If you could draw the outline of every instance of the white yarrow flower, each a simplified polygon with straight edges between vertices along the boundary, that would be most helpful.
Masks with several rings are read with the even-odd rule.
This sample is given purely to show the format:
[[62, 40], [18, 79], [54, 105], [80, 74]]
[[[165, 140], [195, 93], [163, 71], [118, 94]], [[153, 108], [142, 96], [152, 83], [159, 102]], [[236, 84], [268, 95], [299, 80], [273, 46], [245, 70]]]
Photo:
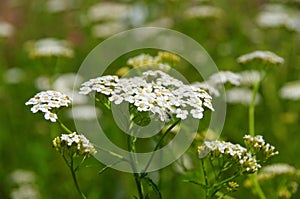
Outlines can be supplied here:
[[12, 36], [15, 30], [14, 26], [9, 23], [4, 21], [0, 21], [0, 38], [6, 38]]
[[279, 93], [281, 98], [291, 100], [300, 100], [300, 81], [291, 81], [293, 82], [289, 82], [283, 85], [283, 87], [281, 88]]
[[64, 94], [57, 91], [47, 90], [49, 91], [44, 91], [40, 92], [26, 102], [25, 105], [32, 105], [31, 111], [34, 113], [39, 112], [39, 111], [44, 113], [44, 116], [46, 120], [50, 120], [52, 122], [56, 122], [57, 118], [58, 119], [56, 114], [51, 111], [52, 109], [56, 109], [62, 107], [67, 107], [72, 103], [72, 99], [68, 96]]
[[243, 55], [239, 57], [238, 57], [237, 61], [240, 63], [245, 64], [254, 60], [260, 60], [267, 63], [274, 64], [282, 64], [284, 63], [284, 59], [281, 57], [280, 57], [274, 53], [269, 51], [254, 51], [254, 52]]
[[[237, 103], [248, 106], [249, 105], [250, 105], [252, 100], [253, 92], [251, 89], [245, 88], [233, 88], [226, 91], [226, 100], [228, 103], [237, 104]], [[260, 102], [261, 98], [261, 97], [258, 92], [255, 99], [255, 105], [256, 105]]]

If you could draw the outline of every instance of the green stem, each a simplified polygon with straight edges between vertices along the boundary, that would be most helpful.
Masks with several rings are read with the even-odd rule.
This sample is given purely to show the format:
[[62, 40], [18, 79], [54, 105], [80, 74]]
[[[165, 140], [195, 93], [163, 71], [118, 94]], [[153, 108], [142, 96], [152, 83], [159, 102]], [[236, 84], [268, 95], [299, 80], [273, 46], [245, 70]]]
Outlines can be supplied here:
[[129, 134], [130, 132], [128, 139], [128, 149], [130, 153], [130, 162], [129, 162], [131, 166], [133, 173], [136, 185], [138, 191], [139, 199], [145, 199], [144, 194], [142, 182], [141, 183], [142, 178], [140, 173], [138, 173], [136, 166], [137, 165], [137, 161], [135, 157], [136, 147], [135, 145], [137, 138], [133, 136], [132, 132], [133, 122], [133, 117], [131, 117], [131, 122], [129, 128]]
[[[251, 136], [255, 136], [255, 101], [260, 85], [260, 81], [259, 81], [254, 85], [252, 98], [251, 103], [249, 107], [249, 133]], [[257, 178], [257, 174], [253, 174], [253, 176], [251, 176], [251, 179], [252, 181], [257, 194], [258, 195], [260, 199], [266, 199], [266, 196], [265, 196], [263, 191], [259, 183]]]
[[257, 174], [256, 173], [252, 175], [251, 178], [252, 181], [254, 185], [255, 189], [256, 192], [260, 199], [266, 199], [266, 197], [259, 183], [257, 178]]
[[83, 192], [81, 192], [76, 176], [76, 175], [75, 171], [76, 172], [74, 168], [74, 161], [72, 156], [69, 166], [72, 176], [73, 181], [78, 192], [82, 197], [84, 199], [86, 199], [86, 197]]
[[260, 81], [259, 81], [254, 85], [253, 90], [253, 92], [250, 106], [249, 107], [249, 133], [251, 136], [255, 136], [255, 118], [254, 120], [255, 116], [255, 102], [259, 87], [260, 87]]
[[208, 178], [205, 166], [204, 161], [205, 160], [201, 159], [201, 164], [204, 177], [205, 187], [205, 191], [206, 197], [204, 198], [209, 199], [210, 197], [210, 189], [209, 185]]
[[57, 120], [60, 125], [68, 134], [72, 134], [73, 132], [69, 129], [58, 119]]
[[[154, 149], [153, 148], [153, 152], [154, 152], [160, 148], [163, 140], [164, 140], [164, 139], [171, 131], [181, 120], [179, 119], [177, 120], [167, 129], [165, 133], [163, 133], [156, 145]], [[143, 173], [142, 176], [142, 177], [144, 176], [146, 171], [149, 167], [152, 160], [153, 160], [154, 156], [155, 153], [152, 153], [149, 160], [148, 161], [142, 173]], [[162, 133], [161, 131], [160, 133]]]

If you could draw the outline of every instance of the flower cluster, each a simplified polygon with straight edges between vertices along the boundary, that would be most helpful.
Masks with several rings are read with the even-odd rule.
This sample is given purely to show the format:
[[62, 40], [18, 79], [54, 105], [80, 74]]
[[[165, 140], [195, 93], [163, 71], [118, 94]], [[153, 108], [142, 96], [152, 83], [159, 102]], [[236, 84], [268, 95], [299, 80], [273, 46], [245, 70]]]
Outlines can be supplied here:
[[226, 157], [224, 159], [228, 162], [224, 163], [230, 165], [233, 167], [237, 165], [242, 173], [253, 173], [257, 171], [261, 166], [252, 155], [251, 153], [247, 151], [247, 149], [243, 147], [238, 144], [233, 144], [229, 142], [221, 141], [205, 141], [203, 145], [198, 147], [198, 151], [199, 155], [200, 158], [207, 154], [213, 158], [221, 158], [219, 157], [224, 156]]
[[300, 81], [292, 81], [294, 82], [289, 82], [284, 85], [283, 86], [280, 90], [280, 94], [279, 92], [281, 98], [285, 99], [294, 100], [300, 100]]
[[46, 39], [41, 39], [37, 41], [33, 42], [34, 41], [30, 41], [26, 43], [26, 47], [29, 52], [29, 56], [32, 58], [45, 57], [64, 57], [69, 58], [73, 57], [74, 51], [73, 53], [73, 49], [70, 48], [70, 46], [68, 42], [64, 40], [60, 40], [53, 38], [44, 38]]
[[244, 142], [247, 148], [256, 155], [257, 153], [262, 152], [265, 159], [265, 160], [271, 157], [279, 154], [279, 152], [274, 149], [276, 148], [268, 143], [266, 143], [263, 137], [264, 136], [258, 135], [254, 137], [253, 137], [249, 135], [245, 135], [243, 139], [244, 139]]
[[[228, 103], [235, 104], [241, 104], [246, 106], [250, 105], [252, 101], [253, 93], [249, 88], [233, 88], [226, 91], [226, 100]], [[254, 103], [256, 106], [261, 100], [261, 96], [258, 92], [257, 94]]]
[[266, 166], [263, 168], [262, 169], [258, 175], [258, 179], [261, 180], [266, 180], [271, 179], [277, 176], [281, 175], [296, 176], [300, 177], [300, 171], [296, 171], [298, 170], [294, 167], [285, 163], [277, 163], [275, 164], [274, 164]]
[[4, 21], [0, 21], [0, 38], [4, 38], [9, 37], [13, 34], [15, 30], [14, 26], [9, 23]]
[[262, 74], [258, 71], [254, 70], [245, 70], [243, 71], [237, 74], [239, 74], [241, 78], [241, 85], [246, 86], [252, 86], [256, 84], [256, 83], [261, 81], [264, 74]]
[[217, 7], [211, 6], [195, 6], [188, 8], [184, 13], [187, 18], [194, 19], [194, 18], [201, 19], [217, 19], [222, 17], [224, 13], [223, 14], [223, 10]]
[[108, 97], [109, 101], [119, 104], [123, 102], [128, 102], [136, 107], [138, 111], [148, 111], [159, 116], [161, 121], [167, 121], [171, 115], [175, 114], [177, 118], [184, 119], [190, 114], [195, 118], [200, 119], [203, 117], [204, 107], [213, 110], [211, 101], [211, 97], [208, 93], [201, 89], [196, 87], [184, 84], [183, 82], [159, 70], [155, 71], [144, 71], [142, 77], [122, 78], [120, 79], [116, 76], [104, 76], [92, 79], [82, 84], [80, 93], [85, 95], [94, 91], [102, 94]]
[[221, 71], [219, 72], [214, 74], [210, 76], [208, 81], [213, 85], [223, 85], [227, 83], [227, 82], [233, 85], [238, 86], [240, 85], [241, 77], [237, 74], [230, 71]]
[[38, 93], [32, 98], [28, 100], [25, 104], [26, 105], [32, 105], [31, 111], [34, 113], [40, 112], [39, 111], [44, 113], [44, 117], [46, 120], [50, 120], [51, 122], [55, 122], [58, 118], [56, 114], [51, 111], [52, 109], [56, 109], [62, 107], [68, 107], [70, 103], [71, 105], [72, 100], [70, 97], [60, 92], [56, 91], [49, 90], [47, 91], [43, 91]]
[[74, 148], [76, 150], [75, 155], [81, 155], [92, 154], [96, 153], [96, 151], [94, 147], [87, 138], [83, 135], [78, 134], [75, 132], [71, 134], [62, 134], [60, 137], [56, 137], [53, 141], [53, 145], [56, 150], [60, 152], [64, 152], [65, 150], [69, 150], [72, 148]]
[[284, 59], [281, 57], [280, 57], [274, 53], [269, 51], [254, 51], [254, 52], [240, 56], [237, 61], [240, 63], [245, 64], [254, 60], [259, 60], [266, 63], [273, 64], [282, 64], [284, 63]]

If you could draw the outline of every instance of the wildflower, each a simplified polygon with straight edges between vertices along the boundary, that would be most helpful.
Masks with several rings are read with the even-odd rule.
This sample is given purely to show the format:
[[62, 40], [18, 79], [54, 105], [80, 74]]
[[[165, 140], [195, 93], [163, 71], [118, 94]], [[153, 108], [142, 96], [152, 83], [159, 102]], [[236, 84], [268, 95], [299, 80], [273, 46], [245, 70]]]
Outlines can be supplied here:
[[223, 12], [221, 9], [213, 6], [195, 6], [188, 8], [184, 13], [184, 15], [188, 18], [195, 19], [193, 18], [204, 19], [217, 19], [222, 17], [224, 13]]
[[187, 85], [186, 85], [181, 81], [172, 77], [161, 71], [144, 71], [141, 77], [124, 78], [120, 79], [116, 76], [104, 76], [93, 79], [83, 83], [79, 93], [86, 95], [92, 92], [100, 93], [108, 97], [108, 100], [117, 104], [124, 102], [130, 103], [136, 107], [138, 111], [148, 111], [159, 116], [162, 121], [167, 121], [170, 115], [176, 115], [177, 118], [184, 119], [190, 114], [195, 118], [200, 119], [203, 117], [204, 107], [213, 110], [211, 102], [211, 97], [207, 92], [202, 89]]
[[75, 155], [79, 156], [81, 155], [92, 154], [96, 153], [96, 151], [94, 147], [90, 142], [84, 135], [78, 134], [75, 132], [71, 134], [63, 134], [59, 137], [56, 137], [53, 141], [53, 147], [58, 151], [62, 153], [66, 150], [70, 150], [71, 152], [71, 148], [77, 149], [76, 150]]
[[39, 194], [35, 186], [31, 185], [22, 185], [22, 186], [14, 188], [10, 194], [11, 199], [36, 199], [40, 198]]
[[293, 82], [289, 82], [284, 85], [283, 86], [280, 90], [280, 94], [279, 92], [280, 97], [284, 99], [295, 100], [300, 100], [300, 81], [291, 81]]
[[146, 24], [146, 26], [151, 27], [156, 27], [171, 28], [173, 27], [174, 23], [172, 19], [167, 17], [163, 17], [158, 19], [157, 19]]
[[284, 163], [276, 163], [274, 164], [268, 165], [263, 168], [258, 175], [258, 179], [261, 180], [267, 180], [275, 178], [276, 176], [283, 175], [293, 176], [297, 175], [297, 169], [294, 167], [288, 164]]
[[164, 60], [177, 63], [178, 62], [180, 61], [180, 57], [175, 54], [169, 52], [163, 51], [159, 51], [158, 53], [158, 57], [162, 60]]
[[274, 64], [282, 64], [284, 63], [284, 59], [281, 57], [280, 57], [274, 53], [269, 51], [254, 51], [254, 52], [240, 56], [237, 60], [240, 63], [245, 64], [254, 60], [259, 60], [265, 63]]
[[70, 44], [65, 40], [60, 40], [53, 38], [46, 38], [35, 41], [30, 41], [26, 43], [26, 47], [29, 52], [29, 56], [32, 58], [47, 57], [64, 57], [69, 58], [73, 57], [74, 52], [72, 48], [70, 48]]
[[97, 21], [114, 20], [118, 20], [126, 18], [128, 16], [128, 12], [129, 6], [125, 4], [120, 3], [106, 2], [102, 2], [97, 4], [96, 4], [91, 7], [90, 8], [87, 14], [89, 19], [92, 21]]
[[194, 82], [192, 85], [195, 87], [202, 89], [208, 92], [210, 95], [215, 96], [219, 96], [220, 94], [220, 93], [217, 88], [214, 88], [216, 87], [210, 84], [212, 83], [208, 82]]
[[62, 12], [70, 9], [74, 7], [73, 6], [72, 4], [73, 4], [71, 0], [48, 0], [46, 6], [47, 4], [47, 8], [49, 12], [54, 13]]
[[263, 153], [264, 159], [266, 160], [271, 157], [279, 154], [279, 152], [274, 149], [276, 148], [268, 143], [266, 143], [261, 135], [256, 135], [258, 136], [253, 137], [249, 135], [245, 135], [243, 139], [246, 146], [248, 148], [255, 154], [259, 153], [259, 152]]
[[227, 184], [227, 187], [226, 188], [228, 192], [238, 191], [236, 190], [239, 188], [239, 184], [238, 183], [233, 181], [229, 181]]
[[12, 184], [18, 184], [16, 185], [26, 184], [30, 184], [35, 182], [35, 180], [36, 176], [35, 176], [34, 172], [26, 170], [16, 169], [18, 170], [13, 171], [10, 175], [10, 180]]
[[131, 58], [127, 61], [127, 64], [133, 66], [133, 67], [137, 67], [150, 66], [159, 64], [161, 60], [160, 61], [160, 57], [154, 57], [150, 55], [146, 54], [142, 54], [135, 57]]
[[256, 83], [261, 81], [262, 79], [263, 73], [262, 75], [259, 71], [253, 70], [247, 70], [243, 71], [237, 74], [239, 74], [241, 78], [241, 85], [246, 86], [252, 86], [256, 84]]
[[6, 38], [12, 36], [15, 30], [14, 26], [9, 23], [4, 21], [0, 21], [0, 38]]
[[92, 33], [94, 37], [99, 38], [106, 38], [120, 32], [125, 30], [126, 28], [122, 23], [118, 22], [107, 22], [103, 23], [97, 24], [92, 27]]
[[4, 81], [9, 84], [15, 84], [19, 83], [24, 79], [25, 75], [23, 70], [19, 68], [15, 67], [16, 68], [11, 68], [6, 71], [5, 72], [3, 76]]
[[227, 161], [228, 166], [231, 165], [232, 167], [237, 166], [239, 166], [238, 167], [242, 173], [255, 173], [261, 166], [252, 155], [251, 153], [247, 151], [247, 149], [243, 147], [238, 144], [233, 144], [229, 142], [221, 141], [205, 141], [203, 145], [198, 147], [198, 153], [200, 158], [207, 154], [212, 158], [218, 157], [219, 159], [220, 155], [223, 155]]
[[285, 28], [288, 30], [296, 31], [300, 31], [300, 27], [298, 22], [298, 18], [296, 10], [292, 10], [287, 8], [282, 5], [277, 4], [272, 4], [265, 6], [264, 10], [257, 16], [257, 20], [256, 20], [258, 25], [263, 28]]
[[57, 91], [47, 90], [49, 91], [43, 91], [38, 93], [32, 98], [28, 100], [25, 104], [26, 105], [33, 105], [31, 109], [33, 113], [39, 112], [39, 111], [44, 113], [44, 117], [46, 120], [50, 120], [52, 122], [56, 122], [57, 118], [57, 117], [56, 113], [51, 112], [52, 109], [57, 109], [63, 107], [68, 107], [69, 104], [71, 104], [72, 100], [70, 97], [64, 94]]
[[230, 71], [221, 71], [219, 72], [214, 74], [209, 77], [209, 83], [211, 83], [213, 85], [218, 85], [222, 84], [223, 85], [228, 82], [233, 85], [237, 86], [240, 85], [241, 77], [237, 74]]
[[[229, 103], [234, 104], [239, 103], [243, 105], [247, 106], [251, 104], [252, 100], [253, 93], [252, 90], [251, 90], [247, 88], [233, 88], [226, 91], [226, 101]], [[254, 102], [256, 106], [261, 100], [261, 96], [257, 93], [256, 97]]]

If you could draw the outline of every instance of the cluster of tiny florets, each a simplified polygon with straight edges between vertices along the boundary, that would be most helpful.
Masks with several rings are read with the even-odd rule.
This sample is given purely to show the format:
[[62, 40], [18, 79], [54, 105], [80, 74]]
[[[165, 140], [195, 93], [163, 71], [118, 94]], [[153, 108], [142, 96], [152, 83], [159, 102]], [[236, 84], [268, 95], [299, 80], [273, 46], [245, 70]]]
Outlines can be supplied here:
[[244, 138], [244, 142], [247, 148], [248, 148], [255, 153], [262, 152], [265, 159], [267, 159], [271, 157], [279, 154], [278, 150], [277, 152], [275, 148], [275, 147], [271, 145], [268, 143], [266, 143], [263, 137], [264, 136], [258, 135], [254, 137], [253, 137], [249, 135], [245, 135]]
[[202, 157], [206, 153], [212, 157], [215, 158], [220, 158], [220, 156], [226, 156], [226, 161], [228, 161], [228, 165], [230, 165], [234, 166], [239, 165], [239, 167], [243, 173], [252, 173], [256, 172], [260, 167], [261, 169], [261, 165], [257, 163], [256, 159], [252, 155], [251, 153], [247, 151], [247, 149], [243, 147], [238, 144], [233, 144], [229, 142], [221, 141], [205, 141], [203, 145], [198, 147], [198, 152], [200, 157]]
[[59, 137], [56, 137], [53, 141], [53, 145], [56, 150], [62, 152], [65, 150], [69, 150], [70, 148], [74, 147], [76, 150], [75, 154], [78, 155], [92, 154], [96, 153], [96, 151], [94, 147], [87, 138], [83, 135], [78, 134], [75, 132], [71, 134], [63, 134]]
[[106, 95], [110, 101], [119, 104], [123, 102], [127, 102], [134, 105], [138, 111], [148, 111], [159, 116], [161, 121], [167, 121], [170, 115], [175, 114], [177, 118], [184, 119], [190, 114], [196, 119], [200, 119], [203, 117], [204, 107], [213, 110], [211, 99], [212, 99], [210, 95], [202, 89], [192, 86], [184, 84], [183, 82], [161, 71], [151, 71], [151, 70], [143, 73], [142, 77], [122, 78], [119, 79], [117, 76], [104, 76], [92, 79], [82, 84], [80, 94], [88, 94], [95, 91], [96, 92]]
[[61, 107], [67, 107], [72, 103], [72, 99], [68, 96], [60, 92], [56, 91], [49, 90], [47, 91], [43, 91], [38, 93], [32, 98], [28, 100], [25, 104], [26, 105], [32, 105], [31, 111], [34, 113], [40, 112], [39, 111], [44, 113], [44, 117], [46, 120], [50, 120], [51, 122], [55, 122], [58, 118], [56, 114], [52, 112], [52, 109], [57, 109]]
[[284, 59], [281, 57], [280, 57], [274, 53], [269, 51], [254, 51], [254, 52], [240, 56], [237, 60], [240, 63], [245, 64], [254, 60], [258, 60], [262, 61], [266, 63], [273, 64], [282, 64], [284, 63]]

